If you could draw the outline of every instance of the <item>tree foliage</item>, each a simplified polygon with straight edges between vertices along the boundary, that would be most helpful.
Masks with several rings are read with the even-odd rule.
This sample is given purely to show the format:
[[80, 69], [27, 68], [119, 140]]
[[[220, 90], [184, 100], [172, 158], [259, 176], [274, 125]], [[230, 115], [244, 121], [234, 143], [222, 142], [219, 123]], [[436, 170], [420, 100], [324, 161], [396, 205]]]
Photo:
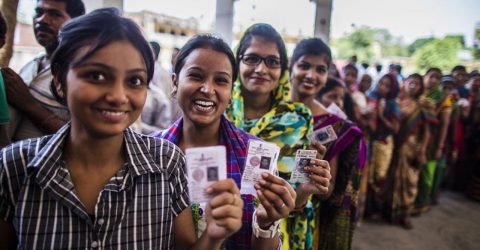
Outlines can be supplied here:
[[375, 59], [392, 56], [407, 56], [407, 50], [400, 38], [394, 37], [387, 29], [376, 29], [365, 26], [358, 27], [352, 32], [331, 43], [336, 48], [338, 57], [344, 59], [351, 57], [353, 55], [357, 55], [359, 61], [371, 62]]
[[418, 69], [424, 71], [431, 67], [437, 67], [443, 70], [448, 71], [457, 64], [460, 62], [457, 55], [459, 51], [462, 47], [461, 41], [456, 37], [446, 37], [442, 39], [435, 39], [423, 46], [416, 50], [413, 56]]
[[412, 55], [418, 50], [424, 46], [430, 43], [436, 39], [432, 37], [427, 37], [429, 38], [422, 38], [416, 39], [413, 43], [408, 46], [408, 51], [409, 55]]

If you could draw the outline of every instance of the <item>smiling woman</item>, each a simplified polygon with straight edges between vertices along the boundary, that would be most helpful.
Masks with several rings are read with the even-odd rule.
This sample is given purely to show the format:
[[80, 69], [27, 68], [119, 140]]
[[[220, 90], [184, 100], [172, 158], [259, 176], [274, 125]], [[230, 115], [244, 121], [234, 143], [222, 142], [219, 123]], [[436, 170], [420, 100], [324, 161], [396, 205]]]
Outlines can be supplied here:
[[[114, 9], [100, 9], [73, 20], [64, 26], [60, 32], [59, 45], [52, 57], [52, 73], [54, 77], [54, 89], [59, 100], [67, 104], [72, 120], [53, 135], [19, 142], [3, 149], [0, 154], [0, 231], [2, 235], [2, 246], [9, 246], [17, 243], [19, 249], [51, 248], [69, 249], [74, 248], [141, 248], [154, 249], [191, 248], [195, 242], [195, 237], [188, 197], [184, 169], [185, 162], [182, 152], [174, 145], [168, 141], [137, 134], [128, 127], [139, 117], [145, 101], [148, 83], [152, 78], [154, 61], [151, 49], [137, 25], [130, 20], [119, 16]], [[208, 243], [204, 247], [210, 249], [213, 245]]]
[[[228, 118], [239, 128], [266, 141], [272, 142], [278, 145], [281, 149], [278, 165], [279, 175], [288, 181], [295, 165], [295, 154], [297, 150], [306, 148], [311, 145], [306, 135], [312, 130], [312, 118], [310, 110], [302, 103], [290, 101], [290, 87], [287, 70], [288, 60], [285, 45], [279, 33], [270, 24], [260, 23], [253, 25], [246, 30], [240, 41], [237, 53], [237, 61], [239, 65], [239, 77], [233, 87], [232, 102], [228, 110]], [[318, 168], [319, 172], [313, 172], [314, 178], [318, 178], [318, 189], [315, 184], [307, 185], [298, 185], [296, 190], [297, 196], [295, 202], [295, 213], [284, 219], [281, 224], [283, 249], [311, 249], [311, 242], [307, 236], [308, 219], [304, 209], [311, 209], [311, 204], [307, 199], [313, 193], [323, 195], [328, 189], [330, 176], [328, 162], [320, 161], [326, 168]], [[316, 163], [311, 163], [308, 167], [314, 167]]]
[[[191, 204], [197, 232], [201, 242], [206, 237], [215, 236], [224, 241], [225, 249], [278, 249], [280, 239], [275, 226], [279, 219], [288, 215], [294, 205], [295, 193], [292, 187], [284, 180], [272, 174], [265, 175], [256, 187], [261, 206], [255, 208], [254, 196], [250, 194], [240, 194], [241, 181], [244, 170], [249, 140], [260, 140], [237, 128], [224, 117], [224, 113], [230, 101], [233, 80], [237, 77], [238, 71], [233, 53], [224, 41], [212, 35], [205, 34], [195, 36], [186, 43], [179, 53], [176, 61], [174, 79], [174, 90], [184, 114], [182, 118], [166, 130], [155, 134], [176, 144], [183, 150], [191, 148], [219, 145], [225, 146], [227, 150], [227, 179], [217, 181], [210, 187], [216, 190], [211, 200], [206, 204]], [[267, 229], [267, 237], [254, 233], [253, 228]], [[263, 197], [262, 193], [268, 194]], [[274, 230], [269, 230], [273, 226]]]

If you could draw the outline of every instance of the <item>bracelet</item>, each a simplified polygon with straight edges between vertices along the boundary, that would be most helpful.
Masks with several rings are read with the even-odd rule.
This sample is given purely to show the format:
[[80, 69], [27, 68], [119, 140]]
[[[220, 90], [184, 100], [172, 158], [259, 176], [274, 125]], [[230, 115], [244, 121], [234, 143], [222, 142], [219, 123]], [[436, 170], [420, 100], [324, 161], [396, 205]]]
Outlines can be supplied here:
[[255, 210], [252, 217], [253, 219], [252, 227], [254, 236], [257, 238], [270, 238], [270, 239], [275, 237], [279, 231], [279, 228], [280, 220], [278, 220], [272, 223], [272, 224], [269, 228], [265, 230], [259, 227], [257, 220], [256, 211], [257, 210]]

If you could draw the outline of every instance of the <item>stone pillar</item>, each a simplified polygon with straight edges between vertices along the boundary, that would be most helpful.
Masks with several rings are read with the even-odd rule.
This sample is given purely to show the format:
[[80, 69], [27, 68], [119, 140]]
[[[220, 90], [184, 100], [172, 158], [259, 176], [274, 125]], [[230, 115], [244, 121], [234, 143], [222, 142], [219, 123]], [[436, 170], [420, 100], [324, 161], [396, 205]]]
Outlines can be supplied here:
[[324, 42], [329, 43], [330, 33], [331, 14], [332, 10], [332, 1], [334, 0], [310, 0], [310, 1], [315, 3], [316, 5], [314, 36], [315, 37], [321, 38]]
[[216, 8], [215, 29], [215, 33], [223, 38], [227, 44], [231, 44], [233, 40], [233, 27], [234, 5], [235, 0], [216, 0]]
[[88, 13], [95, 9], [109, 7], [114, 7], [120, 10], [121, 13], [123, 13], [123, 0], [83, 0], [84, 3], [86, 8], [86, 13]]

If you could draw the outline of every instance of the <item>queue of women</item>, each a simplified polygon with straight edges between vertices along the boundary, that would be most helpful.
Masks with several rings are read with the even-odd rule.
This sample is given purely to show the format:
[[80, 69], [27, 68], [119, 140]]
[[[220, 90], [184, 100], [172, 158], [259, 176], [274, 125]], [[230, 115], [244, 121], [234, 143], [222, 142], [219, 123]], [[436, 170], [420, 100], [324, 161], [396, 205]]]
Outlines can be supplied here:
[[[142, 110], [153, 73], [154, 56], [139, 27], [130, 20], [120, 16], [112, 9], [100, 9], [68, 22], [60, 32], [59, 45], [52, 58], [53, 89], [59, 100], [66, 104], [71, 116], [71, 121], [53, 135], [17, 142], [2, 149], [0, 157], [0, 222], [1, 248], [69, 248], [214, 249], [350, 249], [356, 224], [365, 206], [369, 214], [375, 214], [386, 203], [385, 186], [392, 186], [393, 192], [402, 192], [416, 181], [402, 175], [419, 175], [402, 166], [414, 163], [415, 154], [405, 145], [413, 145], [423, 152], [427, 151], [428, 135], [432, 133], [416, 116], [428, 121], [429, 117], [416, 108], [422, 87], [422, 77], [414, 75], [408, 78], [401, 109], [395, 107], [398, 84], [389, 74], [381, 79], [375, 92], [378, 112], [353, 118], [358, 124], [331, 113], [327, 107], [334, 103], [344, 109], [343, 98], [348, 92], [342, 80], [329, 78], [332, 56], [329, 47], [318, 38], [304, 39], [297, 44], [289, 63], [284, 42], [278, 32], [269, 24], [255, 24], [245, 31], [235, 54], [223, 40], [213, 35], [202, 34], [192, 37], [181, 49], [176, 58], [173, 76], [173, 94], [184, 115], [167, 129], [146, 135], [136, 133], [130, 127], [138, 118]], [[205, 205], [189, 201], [184, 153], [188, 148], [224, 145], [227, 153], [227, 179], [217, 181], [204, 191], [212, 198]], [[240, 194], [249, 140], [260, 140], [274, 143], [281, 148], [276, 173], [265, 173], [255, 185], [256, 195]], [[298, 148], [318, 150], [317, 159], [312, 159], [304, 169], [311, 182], [302, 184], [289, 182]], [[321, 145], [309, 136], [312, 132], [330, 126], [336, 133], [336, 140]], [[397, 203], [405, 198], [401, 193], [390, 201], [393, 215], [413, 204], [413, 200]], [[395, 150], [388, 154], [380, 152], [393, 143], [392, 132], [409, 134], [395, 142]], [[393, 158], [394, 174], [396, 182], [386, 182], [388, 169], [383, 166]], [[367, 165], [367, 146], [363, 130], [367, 129], [372, 151]], [[371, 193], [365, 200], [365, 192], [360, 192], [367, 182]], [[420, 126], [409, 124], [413, 118]], [[371, 178], [366, 178], [368, 165]], [[429, 158], [417, 160], [425, 164]], [[415, 133], [406, 132], [415, 126]]]

